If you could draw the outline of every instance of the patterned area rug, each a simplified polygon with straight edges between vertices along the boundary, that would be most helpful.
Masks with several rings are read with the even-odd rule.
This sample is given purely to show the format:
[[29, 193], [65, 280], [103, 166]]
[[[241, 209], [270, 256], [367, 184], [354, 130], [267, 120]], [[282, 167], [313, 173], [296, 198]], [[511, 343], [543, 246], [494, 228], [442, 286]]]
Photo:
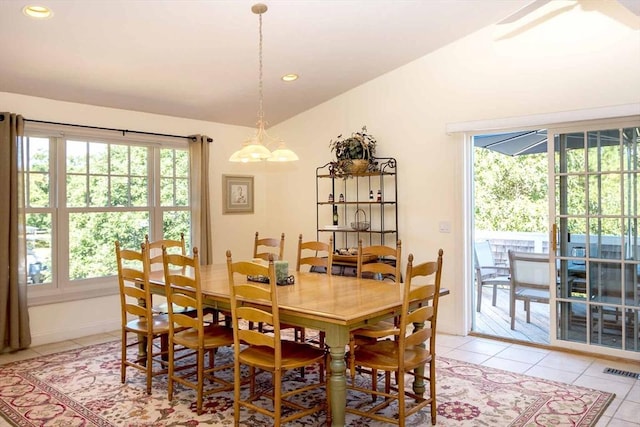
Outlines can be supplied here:
[[[173, 401], [169, 402], [166, 396], [166, 376], [154, 377], [152, 395], [146, 395], [143, 374], [133, 369], [127, 369], [127, 383], [120, 384], [119, 342], [116, 341], [0, 366], [0, 425], [19, 426], [166, 426], [233, 425], [232, 391], [209, 396], [205, 401], [205, 413], [198, 417], [195, 412], [195, 394], [177, 385]], [[609, 393], [526, 376], [440, 357], [437, 364], [438, 402], [437, 426], [593, 426], [615, 396]], [[241, 425], [262, 426], [273, 425], [269, 418], [243, 410]], [[409, 418], [407, 426], [430, 426], [430, 417], [427, 409]], [[324, 413], [319, 416], [307, 417], [292, 425], [309, 426], [324, 425], [326, 418]], [[378, 426], [382, 424], [347, 414], [347, 426]], [[302, 381], [314, 379], [316, 373], [310, 370], [301, 379], [297, 370], [288, 373], [287, 381]], [[234, 356], [232, 349], [221, 349], [216, 360], [220, 364]], [[349, 405], [353, 406], [361, 404], [360, 396], [350, 391], [348, 395]], [[259, 385], [268, 386], [270, 375], [264, 374]], [[310, 394], [304, 400], [321, 399], [322, 395]], [[357, 375], [357, 381], [365, 382], [367, 377]]]

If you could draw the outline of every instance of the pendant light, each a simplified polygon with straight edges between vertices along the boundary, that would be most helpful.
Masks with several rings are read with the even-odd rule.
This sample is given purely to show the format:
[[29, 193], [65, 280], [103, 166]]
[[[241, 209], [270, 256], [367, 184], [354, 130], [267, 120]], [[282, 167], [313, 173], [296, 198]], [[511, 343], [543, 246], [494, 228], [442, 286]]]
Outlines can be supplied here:
[[[263, 44], [262, 27], [262, 16], [268, 9], [265, 4], [258, 3], [252, 6], [251, 11], [259, 16], [259, 104], [257, 128], [255, 135], [248, 140], [244, 142], [242, 148], [232, 154], [228, 161], [235, 162], [253, 162], [265, 160], [278, 162], [295, 161], [299, 160], [298, 156], [291, 150], [287, 148], [282, 140], [277, 140], [269, 136], [265, 129], [266, 123], [264, 119], [263, 102], [263, 73], [262, 48]], [[271, 143], [278, 143], [277, 149], [272, 152], [266, 147]]]

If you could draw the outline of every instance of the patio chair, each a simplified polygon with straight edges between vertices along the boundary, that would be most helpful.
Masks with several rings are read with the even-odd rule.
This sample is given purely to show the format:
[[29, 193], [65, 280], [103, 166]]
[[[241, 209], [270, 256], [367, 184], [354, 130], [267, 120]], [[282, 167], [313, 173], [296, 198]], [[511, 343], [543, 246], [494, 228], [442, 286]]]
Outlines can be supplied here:
[[509, 267], [497, 265], [492, 252], [490, 242], [488, 240], [475, 242], [474, 251], [477, 288], [477, 312], [481, 312], [482, 292], [483, 286], [493, 286], [492, 302], [492, 306], [496, 306], [497, 287], [509, 288], [511, 284], [509, 276]]
[[548, 254], [518, 252], [509, 250], [509, 256], [511, 272], [510, 308], [511, 316], [511, 330], [515, 329], [515, 320], [516, 316], [515, 305], [517, 300], [523, 300], [526, 313], [526, 321], [530, 324], [531, 302], [549, 303], [550, 289], [550, 267]]

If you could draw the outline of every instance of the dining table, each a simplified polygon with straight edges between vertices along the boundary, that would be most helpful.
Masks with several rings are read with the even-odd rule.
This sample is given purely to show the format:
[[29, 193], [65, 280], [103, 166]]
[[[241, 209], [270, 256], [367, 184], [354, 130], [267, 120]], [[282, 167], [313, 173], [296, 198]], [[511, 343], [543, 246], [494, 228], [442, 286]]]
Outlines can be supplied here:
[[[349, 342], [349, 331], [386, 319], [392, 318], [400, 314], [404, 288], [395, 283], [361, 278], [306, 272], [289, 271], [294, 283], [277, 287], [277, 296], [281, 322], [297, 326], [324, 331], [330, 358], [327, 368], [327, 379], [329, 383], [332, 426], [345, 426], [346, 393], [347, 387], [345, 349]], [[226, 263], [201, 266], [200, 271], [203, 305], [224, 312], [230, 312], [230, 293]], [[150, 274], [151, 293], [164, 295], [164, 278], [161, 271]], [[414, 392], [421, 396], [425, 391], [425, 383], [417, 378], [413, 385]], [[413, 301], [413, 305], [428, 304], [428, 301]], [[446, 295], [449, 291], [441, 289], [440, 295]]]

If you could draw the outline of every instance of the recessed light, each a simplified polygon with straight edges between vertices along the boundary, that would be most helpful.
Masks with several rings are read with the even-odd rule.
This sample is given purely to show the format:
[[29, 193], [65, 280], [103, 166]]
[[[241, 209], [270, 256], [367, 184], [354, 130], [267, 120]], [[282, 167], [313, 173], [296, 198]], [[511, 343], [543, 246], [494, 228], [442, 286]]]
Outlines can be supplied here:
[[289, 74], [283, 75], [281, 79], [286, 82], [289, 82], [297, 80], [299, 76], [296, 74], [293, 73]]
[[46, 7], [42, 6], [33, 5], [31, 6], [25, 6], [23, 9], [23, 13], [28, 16], [33, 18], [40, 19], [45, 19], [49, 18], [53, 16], [52, 10]]

